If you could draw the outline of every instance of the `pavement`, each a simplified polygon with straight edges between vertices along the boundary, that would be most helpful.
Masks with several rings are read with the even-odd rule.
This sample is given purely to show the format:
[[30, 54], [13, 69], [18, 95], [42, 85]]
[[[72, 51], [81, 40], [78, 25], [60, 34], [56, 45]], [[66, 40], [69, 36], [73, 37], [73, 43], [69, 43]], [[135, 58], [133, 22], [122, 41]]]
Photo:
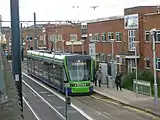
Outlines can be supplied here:
[[155, 115], [160, 116], [160, 99], [158, 99], [158, 104], [155, 110], [154, 103], [154, 98], [150, 96], [147, 96], [139, 94], [138, 95], [135, 93], [131, 91], [123, 89], [122, 91], [117, 91], [116, 89], [112, 88], [107, 88], [107, 86], [102, 84], [101, 88], [100, 88], [96, 86], [94, 86], [94, 91], [97, 93], [112, 99], [117, 101], [119, 102], [127, 105], [141, 110]]
[[2, 56], [1, 60], [3, 61], [3, 70], [5, 83], [5, 87], [7, 96], [7, 101], [5, 103], [1, 104], [0, 105], [0, 120], [23, 120], [22, 116], [20, 115], [23, 113], [21, 113], [19, 104], [18, 99], [17, 92], [16, 92], [17, 90], [14, 83], [13, 78], [12, 80], [12, 75], [10, 67], [6, 59], [4, 59], [6, 58]]

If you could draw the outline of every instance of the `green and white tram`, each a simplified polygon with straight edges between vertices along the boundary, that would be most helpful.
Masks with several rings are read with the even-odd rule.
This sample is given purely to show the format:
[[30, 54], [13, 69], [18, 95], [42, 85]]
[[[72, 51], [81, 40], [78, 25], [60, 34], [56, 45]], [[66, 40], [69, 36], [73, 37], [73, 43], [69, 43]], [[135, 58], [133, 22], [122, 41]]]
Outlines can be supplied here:
[[27, 68], [28, 74], [33, 76], [53, 87], [64, 93], [65, 91], [65, 87], [66, 85], [68, 89], [67, 89], [69, 94], [90, 93], [94, 92], [93, 91], [93, 87], [92, 83], [93, 77], [93, 61], [91, 57], [87, 55], [83, 55], [66, 53], [55, 53], [57, 54], [52, 53], [48, 53], [37, 51], [32, 50], [28, 50], [27, 53]]

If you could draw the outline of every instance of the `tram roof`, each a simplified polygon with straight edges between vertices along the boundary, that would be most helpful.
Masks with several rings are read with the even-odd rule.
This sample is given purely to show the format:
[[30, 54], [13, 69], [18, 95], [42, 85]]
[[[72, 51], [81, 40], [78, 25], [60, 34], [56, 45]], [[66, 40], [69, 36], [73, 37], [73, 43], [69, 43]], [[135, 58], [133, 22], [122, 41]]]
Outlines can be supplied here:
[[50, 58], [63, 59], [67, 56], [83, 56], [79, 54], [77, 54], [65, 53], [58, 51], [57, 50], [55, 54], [55, 52], [49, 53], [49, 51], [42, 50], [38, 51], [40, 50], [28, 50], [27, 53], [27, 55], [32, 55], [45, 57]]

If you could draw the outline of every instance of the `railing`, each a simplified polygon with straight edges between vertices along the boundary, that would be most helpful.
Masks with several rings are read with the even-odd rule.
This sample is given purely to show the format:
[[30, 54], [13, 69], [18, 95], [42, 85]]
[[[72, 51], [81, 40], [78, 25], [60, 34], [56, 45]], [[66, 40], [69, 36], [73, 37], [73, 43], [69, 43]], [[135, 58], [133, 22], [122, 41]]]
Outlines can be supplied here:
[[136, 83], [137, 85], [138, 89], [138, 93], [141, 94], [142, 94], [150, 96], [152, 95], [151, 88], [151, 83], [147, 81], [139, 80], [137, 80], [137, 83], [135, 79], [134, 78], [133, 83], [133, 91], [136, 92]]
[[[3, 87], [3, 98], [4, 96], [3, 101], [4, 102], [0, 104], [0, 120], [10, 120], [8, 119], [15, 120], [23, 120], [23, 116], [21, 115], [23, 115], [20, 110], [20, 107], [18, 99], [18, 94], [15, 86], [15, 82], [13, 81], [11, 69], [9, 64], [4, 53], [3, 49], [0, 49], [0, 61], [1, 63], [0, 68], [1, 68], [0, 72], [2, 76], [0, 76], [1, 79], [0, 80], [2, 84], [0, 87]], [[4, 100], [5, 97], [5, 102]], [[3, 79], [3, 83], [2, 81]], [[1, 95], [0, 97], [2, 97]]]

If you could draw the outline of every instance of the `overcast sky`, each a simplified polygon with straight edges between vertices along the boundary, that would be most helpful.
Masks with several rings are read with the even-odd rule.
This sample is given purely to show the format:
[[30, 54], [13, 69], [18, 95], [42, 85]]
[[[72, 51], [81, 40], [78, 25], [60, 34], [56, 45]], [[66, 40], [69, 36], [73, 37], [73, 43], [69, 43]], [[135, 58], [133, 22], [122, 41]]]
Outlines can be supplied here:
[[[160, 5], [160, 0], [19, 0], [20, 6], [19, 4], [20, 10], [20, 20], [33, 20], [33, 12], [36, 12], [37, 16], [37, 20], [83, 20], [96, 18], [103, 17], [119, 15], [123, 15], [123, 12], [124, 8], [143, 5]], [[0, 0], [1, 2], [0, 13], [2, 16], [4, 21], [5, 20], [10, 20], [10, 0]], [[93, 6], [99, 6], [94, 10], [91, 8], [90, 7]], [[73, 8], [73, 6], [79, 6], [79, 8]], [[5, 25], [7, 24], [2, 24]]]

